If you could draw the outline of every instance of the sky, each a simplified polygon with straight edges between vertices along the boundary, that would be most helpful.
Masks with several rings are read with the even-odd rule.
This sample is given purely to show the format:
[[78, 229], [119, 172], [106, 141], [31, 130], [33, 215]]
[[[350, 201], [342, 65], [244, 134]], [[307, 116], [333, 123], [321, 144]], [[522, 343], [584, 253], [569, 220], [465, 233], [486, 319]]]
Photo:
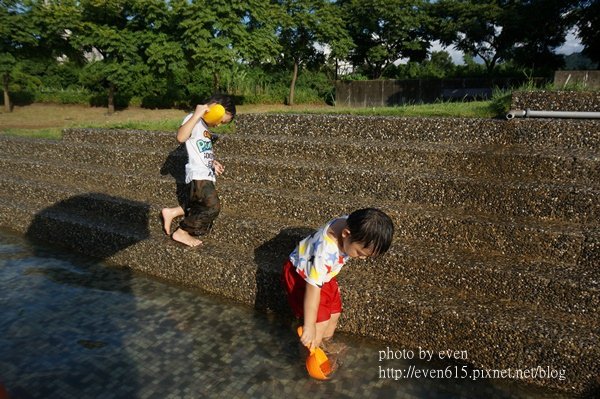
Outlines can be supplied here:
[[[583, 45], [581, 44], [580, 39], [576, 35], [576, 31], [577, 30], [573, 29], [568, 32], [565, 43], [561, 46], [556, 49], [556, 53], [559, 54], [568, 55], [579, 52], [583, 49]], [[457, 50], [453, 46], [445, 48], [437, 41], [433, 41], [430, 51], [438, 51], [443, 50], [447, 51], [450, 55], [454, 64], [460, 65], [463, 64], [463, 53]]]

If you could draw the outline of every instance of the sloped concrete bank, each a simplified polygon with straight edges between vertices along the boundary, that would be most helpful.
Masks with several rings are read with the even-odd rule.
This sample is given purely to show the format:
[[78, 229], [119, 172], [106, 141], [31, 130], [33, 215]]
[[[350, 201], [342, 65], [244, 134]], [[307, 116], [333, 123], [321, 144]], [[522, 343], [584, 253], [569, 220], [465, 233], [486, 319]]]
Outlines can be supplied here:
[[597, 121], [499, 120], [298, 115], [239, 115], [236, 132], [217, 143], [216, 152], [227, 168], [218, 185], [224, 209], [203, 249], [189, 250], [173, 243], [161, 231], [159, 208], [177, 204], [185, 156], [170, 132], [87, 129], [68, 130], [61, 142], [0, 137], [0, 224], [28, 235], [174, 282], [203, 289], [261, 309], [286, 314], [287, 305], [278, 284], [281, 265], [297, 241], [331, 217], [365, 206], [380, 206], [393, 217], [398, 232], [390, 253], [376, 261], [352, 262], [340, 276], [345, 311], [340, 330], [390, 341], [398, 348], [467, 351], [470, 364], [483, 369], [533, 369], [564, 371], [564, 378], [528, 378], [530, 382], [580, 393], [598, 392], [600, 369], [600, 262], [600, 125]]

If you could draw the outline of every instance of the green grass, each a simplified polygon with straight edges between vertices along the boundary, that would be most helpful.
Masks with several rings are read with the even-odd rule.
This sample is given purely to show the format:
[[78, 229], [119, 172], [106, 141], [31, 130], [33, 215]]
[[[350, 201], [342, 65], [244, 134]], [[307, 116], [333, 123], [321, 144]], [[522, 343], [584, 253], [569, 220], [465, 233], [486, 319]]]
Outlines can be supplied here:
[[473, 102], [441, 102], [430, 104], [417, 104], [389, 107], [349, 108], [336, 108], [319, 113], [336, 114], [367, 115], [414, 117], [454, 117], [477, 118], [491, 118], [496, 116], [491, 107], [491, 101], [475, 101]]
[[25, 137], [45, 139], [52, 139], [57, 140], [62, 138], [62, 129], [58, 128], [48, 128], [46, 129], [0, 129], [0, 134], [10, 136]]
[[177, 131], [177, 130], [181, 123], [181, 117], [176, 119], [171, 119], [156, 121], [138, 121], [132, 120], [124, 122], [104, 123], [95, 123], [79, 124], [73, 127], [99, 128], [120, 129], [150, 130], [167, 131]]
[[[443, 102], [431, 104], [408, 105], [391, 107], [377, 107], [365, 108], [317, 107], [313, 109], [309, 107], [304, 110], [295, 109], [266, 111], [266, 113], [275, 114], [290, 113], [299, 114], [329, 114], [333, 115], [344, 114], [370, 116], [368, 115], [387, 116], [416, 117], [453, 117], [476, 118], [491, 118], [497, 115], [491, 107], [492, 101], [481, 101], [477, 102]], [[176, 131], [182, 120], [177, 119], [158, 121], [132, 121], [115, 123], [87, 124], [86, 127], [105, 128]], [[229, 133], [235, 131], [234, 124], [214, 128], [215, 133]]]

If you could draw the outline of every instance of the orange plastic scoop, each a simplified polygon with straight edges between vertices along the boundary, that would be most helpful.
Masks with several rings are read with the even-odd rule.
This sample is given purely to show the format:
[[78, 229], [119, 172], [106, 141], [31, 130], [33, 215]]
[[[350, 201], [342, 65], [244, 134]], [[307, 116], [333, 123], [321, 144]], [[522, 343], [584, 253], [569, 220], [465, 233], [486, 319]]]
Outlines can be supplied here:
[[[310, 351], [310, 353], [306, 360], [306, 367], [309, 374], [312, 377], [319, 380], [327, 380], [332, 371], [331, 364], [323, 350], [319, 348], [308, 348]], [[301, 336], [303, 331], [302, 326], [299, 326], [297, 330], [298, 335]]]

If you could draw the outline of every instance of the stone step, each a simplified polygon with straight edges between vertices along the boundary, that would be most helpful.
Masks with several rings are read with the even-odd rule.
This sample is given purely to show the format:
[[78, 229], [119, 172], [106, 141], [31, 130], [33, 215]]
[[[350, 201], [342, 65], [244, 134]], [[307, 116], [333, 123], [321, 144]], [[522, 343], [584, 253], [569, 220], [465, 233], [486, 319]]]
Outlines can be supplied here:
[[577, 184], [596, 188], [600, 187], [600, 158], [595, 154], [583, 151], [535, 151], [528, 147], [520, 146], [458, 145], [444, 144], [392, 142], [381, 140], [370, 140], [367, 145], [363, 142], [343, 140], [336, 138], [321, 137], [309, 140], [304, 137], [276, 136], [266, 135], [256, 136], [232, 134], [224, 137], [217, 147], [219, 157], [253, 156], [262, 159], [284, 160], [290, 164], [313, 161], [318, 164], [337, 165], [369, 165], [375, 169], [389, 172], [399, 170], [424, 171], [501, 182], [515, 181]]
[[[452, 287], [466, 294], [503, 298], [575, 313], [585, 313], [600, 306], [600, 270], [579, 264], [572, 265], [539, 261], [523, 260], [497, 255], [468, 253], [463, 251], [426, 245], [397, 238], [389, 253], [379, 260], [366, 262], [351, 261], [349, 268], [357, 267], [375, 274], [385, 274], [386, 278], [401, 282], [406, 285], [440, 289]], [[31, 204], [27, 208], [32, 215], [61, 214], [75, 220], [81, 220], [92, 226], [110, 229], [119, 232], [135, 232], [135, 236], [164, 240], [157, 214], [158, 209], [152, 209], [148, 204], [94, 193], [74, 195], [56, 203], [42, 204]], [[203, 238], [205, 244], [226, 248], [235, 243], [237, 249], [230, 252], [253, 253], [253, 258], [268, 257], [281, 265], [298, 242], [313, 230], [309, 227], [292, 227], [265, 220], [260, 221], [226, 214], [219, 218], [212, 235]], [[25, 207], [12, 205], [20, 201], [0, 197], [5, 209]], [[122, 218], [127, 209], [140, 220], [136, 223]], [[10, 217], [3, 221], [10, 227]]]
[[83, 186], [75, 188], [52, 184], [42, 183], [0, 176], [0, 199], [14, 201], [37, 211], [41, 211], [47, 208], [58, 210], [94, 220], [100, 223], [109, 225], [122, 226], [144, 232], [146, 236], [158, 236], [162, 235], [161, 231], [159, 213], [160, 209], [148, 203], [114, 196], [103, 193], [87, 191]]
[[506, 122], [511, 133], [514, 143], [533, 148], [547, 148], [568, 149], [575, 150], [579, 149], [592, 152], [598, 155], [598, 150], [600, 147], [600, 122], [596, 120], [570, 119], [545, 119], [539, 118], [529, 119], [515, 119]]
[[[312, 162], [297, 163], [291, 167], [288, 163], [241, 157], [226, 158], [222, 160], [227, 166], [226, 172], [220, 181], [231, 181], [237, 183], [255, 182], [262, 187], [305, 190], [335, 196], [365, 196], [380, 200], [389, 199], [409, 204], [427, 204], [439, 207], [461, 208], [471, 212], [514, 217], [536, 217], [545, 220], [562, 220], [585, 223], [595, 223], [598, 219], [600, 204], [598, 200], [598, 190], [565, 184], [523, 183], [497, 183], [479, 179], [461, 178], [441, 174], [413, 173], [404, 170], [392, 172], [375, 170], [365, 167], [316, 165]], [[0, 162], [6, 174], [33, 179], [42, 176], [49, 182], [69, 181], [76, 185], [83, 179], [89, 179], [102, 186], [120, 189], [116, 194], [122, 195], [123, 188], [128, 192], [138, 192], [146, 198], [172, 198], [173, 190], [158, 189], [155, 184], [160, 171], [144, 176], [133, 173], [117, 174], [115, 168], [74, 164], [64, 160], [50, 162], [2, 156]], [[145, 179], [145, 183], [133, 188], [129, 182], [136, 179]], [[116, 181], [104, 181], [107, 177]]]
[[[291, 166], [284, 162], [268, 161], [252, 158], [224, 158], [227, 168], [220, 182], [246, 183], [251, 182], [259, 187], [302, 190], [335, 197], [348, 196], [365, 196], [378, 200], [391, 200], [407, 204], [425, 204], [437, 207], [457, 208], [478, 214], [501, 215], [507, 217], [535, 217], [544, 220], [559, 220], [583, 223], [596, 223], [600, 214], [600, 203], [597, 190], [570, 185], [526, 183], [499, 183], [467, 178], [459, 178], [438, 174], [416, 174], [405, 171], [387, 172], [350, 166], [325, 166], [307, 162]], [[133, 173], [122, 174], [113, 168], [43, 161], [24, 158], [0, 157], [0, 164], [5, 174], [23, 178], [43, 180], [50, 183], [67, 182], [77, 186], [84, 179], [99, 185], [94, 191], [113, 193], [127, 197], [127, 193], [136, 193], [136, 200], [171, 198], [177, 193], [172, 184], [164, 184], [170, 179], [160, 178], [158, 173], [145, 176]]]
[[[390, 340], [408, 348], [426, 347], [437, 351], [451, 349], [467, 351], [469, 362], [480, 368], [548, 367], [575, 375], [577, 379], [568, 378], [564, 384], [585, 383], [596, 377], [595, 370], [600, 350], [597, 344], [600, 335], [598, 325], [600, 319], [597, 308], [587, 314], [572, 314], [508, 300], [486, 299], [450, 287], [425, 289], [365, 268], [355, 267], [344, 271], [340, 276], [345, 306], [339, 330]], [[224, 243], [191, 250], [168, 244], [168, 240], [149, 238], [137, 231], [126, 231], [107, 226], [90, 223], [87, 219], [50, 209], [33, 214], [19, 205], [8, 207], [0, 201], [0, 217], [11, 220], [12, 227], [21, 231], [31, 238], [39, 237], [74, 250], [162, 278], [199, 288], [259, 308], [282, 309], [287, 307], [278, 282], [280, 265], [274, 264], [269, 252], [245, 253], [228, 250]]]
[[[474, 145], [468, 148], [459, 145], [420, 143], [391, 143], [380, 140], [372, 140], [368, 147], [363, 144], [328, 138], [307, 141], [303, 138], [284, 136], [251, 136], [231, 134], [223, 138], [217, 148], [218, 157], [237, 158], [241, 153], [245, 157], [255, 157], [265, 160], [284, 160], [289, 164], [313, 162], [317, 165], [362, 165], [366, 163], [375, 169], [386, 172], [403, 171], [437, 173], [496, 182], [540, 182], [578, 185], [593, 188], [600, 188], [600, 158], [594, 154], [582, 152], [534, 151], [530, 148], [518, 146], [506, 147]], [[15, 157], [28, 157], [33, 153], [39, 160], [57, 160], [100, 165], [119, 169], [127, 173], [161, 173], [183, 178], [187, 156], [183, 145], [177, 146], [171, 139], [165, 148], [122, 146], [128, 136], [119, 130], [107, 130], [107, 136], [123, 136], [123, 140], [115, 140], [115, 144], [82, 142], [0, 138], [0, 143], [6, 154]], [[157, 139], [149, 143], [160, 143], [162, 135], [156, 132], [131, 134], [134, 135], [153, 136]]]
[[298, 162], [292, 166], [288, 162], [276, 161], [265, 161], [261, 159], [240, 156], [222, 159], [227, 169], [221, 180], [243, 183], [251, 182], [261, 187], [302, 190], [320, 194], [328, 194], [334, 198], [346, 196], [369, 197], [379, 200], [392, 200], [407, 204], [426, 204], [439, 207], [459, 208], [479, 214], [500, 215], [508, 217], [533, 217], [545, 220], [559, 220], [584, 223], [596, 223], [600, 216], [599, 191], [592, 188], [562, 184], [528, 183], [507, 183], [467, 178], [462, 178], [440, 173], [418, 173], [402, 170], [392, 172], [375, 170], [366, 165], [361, 166], [349, 165], [317, 165], [313, 162]]
[[[461, 254], [445, 253], [451, 267], [444, 266], [446, 261], [439, 258], [432, 248], [427, 255], [421, 249], [399, 243], [382, 259], [364, 262], [352, 261], [346, 268], [356, 275], [362, 273], [384, 275], [386, 281], [402, 286], [428, 288], [435, 287], [436, 291], [447, 289], [456, 286], [463, 295], [473, 294], [477, 296], [483, 296], [490, 291], [473, 289], [479, 287], [476, 282], [471, 290], [467, 287], [473, 280], [461, 285], [469, 277], [477, 276], [477, 266], [482, 270], [490, 269], [496, 274], [501, 273], [500, 280], [513, 278], [509, 270], [514, 269], [516, 274], [523, 274], [522, 264], [514, 264], [511, 259], [503, 259], [496, 257], [491, 263], [473, 255], [470, 259]], [[30, 220], [29, 225], [21, 220], [21, 227], [33, 235], [33, 230], [40, 228], [40, 220], [51, 219], [59, 219], [72, 224], [80, 224], [91, 230], [106, 230], [119, 239], [114, 242], [109, 240], [90, 251], [101, 251], [90, 255], [102, 257], [108, 256], [103, 251], [116, 252], [131, 244], [146, 239], [151, 239], [164, 245], [168, 249], [174, 245], [186, 249], [161, 236], [152, 235], [148, 230], [126, 223], [120, 223], [111, 218], [109, 213], [93, 214], [81, 209], [70, 208], [62, 203], [39, 210], [19, 205], [9, 200], [1, 200], [5, 215], [13, 215], [20, 212], [30, 214], [24, 220]], [[205, 242], [212, 252], [224, 248], [231, 258], [268, 258], [273, 260], [269, 267], [278, 269], [298, 238], [306, 235], [307, 229], [283, 229], [278, 236], [271, 239], [255, 250], [233, 243], [234, 237], [222, 237], [221, 240], [211, 237]], [[558, 270], [554, 265], [552, 273], [559, 273], [554, 282], [546, 278], [546, 284], [537, 286], [536, 283], [544, 280], [530, 276], [522, 284], [535, 286], [534, 292], [541, 292], [545, 289], [557, 288], [561, 283], [564, 292], [575, 289], [582, 290], [569, 281], [570, 269]], [[81, 239], [76, 236], [70, 236], [65, 228], [57, 228], [51, 233], [45, 230], [44, 234], [53, 234], [55, 243], [67, 244]], [[502, 290], [514, 291], [509, 293], [506, 300], [519, 301], [523, 293], [519, 286], [507, 287], [504, 282]], [[596, 275], [589, 274], [585, 276], [596, 280], [588, 289], [587, 296], [598, 298], [598, 271], [593, 271]], [[129, 205], [147, 209], [147, 204], [125, 200]], [[81, 200], [88, 201], [84, 196], [77, 196], [65, 201], [72, 204]], [[564, 303], [555, 300], [547, 302], [554, 308], [558, 308]], [[432, 277], [432, 270], [437, 270], [437, 274], [441, 276], [439, 281]], [[532, 302], [527, 298], [526, 303], [534, 303], [541, 308], [548, 304]], [[281, 251], [282, 246], [289, 246], [285, 252]], [[120, 198], [113, 197], [110, 201], [117, 202]], [[469, 269], [468, 273], [461, 274], [461, 270]], [[411, 273], [405, 273], [404, 269], [409, 269]], [[493, 279], [489, 285], [497, 284]], [[578, 309], [570, 309], [571, 313]]]
[[355, 262], [349, 265], [348, 270], [367, 270], [374, 274], [382, 274], [391, 280], [398, 282], [398, 286], [432, 286], [439, 290], [446, 288], [455, 290], [465, 296], [473, 296], [538, 306], [541, 309], [557, 309], [571, 313], [588, 313], [597, 310], [600, 305], [600, 270], [586, 265], [572, 265], [511, 258], [506, 256], [467, 252], [459, 250], [447, 250], [418, 244], [417, 242], [394, 242], [394, 248], [379, 261]]
[[129, 148], [133, 150], [148, 149], [155, 151], [160, 151], [167, 152], [179, 145], [176, 139], [176, 131], [171, 132], [121, 129], [100, 129], [72, 128], [63, 130], [62, 141], [66, 143], [107, 145], [112, 147]]
[[244, 134], [254, 136], [258, 133], [265, 136], [278, 135], [301, 137], [307, 139], [319, 139], [325, 137], [333, 137], [355, 141], [360, 138], [366, 147], [372, 139], [394, 142], [412, 142], [445, 143], [471, 145], [521, 145], [545, 149], [578, 149], [596, 152], [600, 145], [600, 131], [599, 122], [592, 120], [551, 120], [529, 119], [507, 121], [469, 118], [425, 118], [335, 115], [301, 115], [245, 114], [236, 119], [236, 134]]
[[[387, 211], [395, 220], [398, 238], [446, 248], [456, 248], [471, 251], [552, 262], [577, 263], [594, 248], [595, 238], [588, 242], [590, 235], [586, 233], [599, 225], [582, 226], [571, 222], [555, 222], [516, 217], [510, 218], [462, 210], [458, 208], [424, 206], [364, 196], [345, 196], [334, 202], [325, 194], [306, 191], [262, 188], [226, 180], [218, 186], [225, 215], [277, 222], [281, 226], [297, 226], [312, 227], [320, 225], [333, 215], [343, 214], [359, 208], [376, 205]], [[94, 192], [114, 195], [150, 204], [156, 217], [160, 208], [167, 206], [177, 206], [175, 181], [164, 178], [148, 179], [135, 175], [124, 176], [110, 170], [71, 168], [58, 168], [45, 164], [38, 169], [18, 163], [4, 168], [4, 175], [0, 180], [4, 192], [26, 201], [33, 199], [48, 197], [45, 204], [56, 203], [75, 194]], [[114, 208], [111, 213], [135, 223], [146, 223], [147, 217], [143, 212], [135, 218], [136, 214], [130, 214]], [[253, 236], [246, 237], [250, 245], [254, 245], [265, 237], [258, 229]], [[76, 176], [75, 182], [65, 178], [56, 183], [56, 176], [62, 176], [67, 174]], [[222, 228], [218, 219], [214, 233], [219, 234]], [[76, 191], [69, 187], [77, 187]]]
[[[176, 171], [183, 177], [187, 157], [184, 146], [178, 146], [172, 142], [169, 150], [159, 150], [140, 147], [91, 143], [84, 142], [80, 143], [61, 140], [53, 140], [6, 137], [0, 137], [0, 145], [3, 149], [2, 155], [17, 158], [31, 159], [69, 164], [96, 165], [119, 170], [125, 173], [160, 174], [168, 175], [171, 170]], [[160, 136], [157, 132], [156, 137]]]
[[[509, 301], [480, 300], [472, 296], [440, 291], [431, 294], [415, 288], [383, 282], [376, 286], [362, 284], [371, 279], [345, 279], [349, 272], [339, 279], [345, 303], [365, 303], [368, 310], [367, 317], [362, 313], [346, 306], [340, 321], [340, 328], [370, 336], [375, 332], [377, 338], [393, 337], [393, 341], [401, 342], [410, 348], [436, 348], [436, 352], [451, 347], [466, 351], [470, 362], [483, 369], [531, 368], [542, 367], [561, 371], [571, 385], [582, 376], [584, 381], [595, 381], [597, 374], [597, 360], [599, 332], [597, 324], [600, 314], [596, 310], [584, 316], [545, 311], [535, 306], [527, 306]], [[565, 386], [564, 381], [548, 381], [553, 387]], [[482, 350], [484, 346], [488, 348], [484, 356]], [[581, 375], [571, 374], [576, 369]]]
[[416, 205], [408, 205], [393, 201], [377, 200], [370, 197], [345, 197], [333, 202], [328, 196], [299, 191], [263, 189], [241, 184], [222, 184], [219, 189], [224, 209], [233, 208], [233, 212], [263, 220], [277, 220], [288, 226], [320, 226], [334, 215], [348, 214], [353, 210], [376, 205], [392, 217], [396, 226], [395, 237], [403, 241], [418, 242], [426, 245], [449, 249], [458, 249], [473, 253], [484, 253], [491, 256], [502, 255], [529, 260], [575, 264], [595, 256], [596, 232], [600, 226], [596, 225], [585, 226], [568, 222], [550, 222], [524, 218], [506, 218], [474, 213], [454, 208], [438, 208]]
[[162, 176], [158, 173], [145, 175], [133, 173], [125, 174], [116, 169], [97, 165], [70, 163], [63, 161], [49, 161], [33, 160], [26, 158], [17, 159], [0, 156], [0, 168], [3, 176], [17, 178], [27, 181], [34, 181], [47, 184], [48, 186], [59, 185], [71, 187], [82, 187], [89, 191], [119, 196], [137, 201], [158, 203], [168, 201], [170, 205], [175, 205], [177, 196], [177, 183], [172, 177]]

